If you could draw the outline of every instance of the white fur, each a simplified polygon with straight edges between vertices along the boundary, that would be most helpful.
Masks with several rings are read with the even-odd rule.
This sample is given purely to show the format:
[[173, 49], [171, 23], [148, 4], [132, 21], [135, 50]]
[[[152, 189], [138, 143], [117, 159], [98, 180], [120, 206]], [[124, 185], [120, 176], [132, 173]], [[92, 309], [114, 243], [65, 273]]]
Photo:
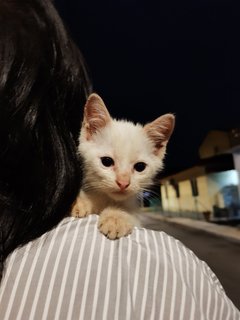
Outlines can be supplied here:
[[[106, 205], [105, 195], [109, 204], [115, 204], [119, 201], [123, 205], [128, 207], [128, 201], [134, 197], [145, 188], [149, 187], [152, 183], [152, 179], [155, 175], [157, 171], [161, 169], [163, 165], [162, 159], [154, 153], [154, 144], [148, 137], [142, 126], [138, 124], [136, 125], [130, 122], [118, 120], [113, 120], [98, 132], [93, 135], [91, 140], [87, 140], [84, 131], [83, 126], [80, 137], [79, 153], [84, 161], [84, 178], [83, 189], [94, 194], [101, 193], [100, 202], [103, 201], [103, 206]], [[113, 192], [119, 191], [119, 187], [116, 183], [116, 174], [120, 174], [127, 173], [130, 177], [130, 184], [124, 194], [117, 194]], [[101, 157], [111, 157], [115, 163], [113, 167], [105, 167], [101, 162]], [[146, 169], [142, 172], [137, 172], [133, 167], [136, 162], [143, 162], [147, 164]], [[99, 201], [97, 201], [101, 207]]]
[[[151, 185], [154, 177], [158, 171], [162, 169], [166, 146], [174, 126], [174, 116], [170, 114], [165, 115], [144, 126], [126, 121], [112, 119], [102, 99], [97, 94], [92, 94], [88, 99], [84, 111], [84, 118], [79, 140], [79, 146], [78, 151], [83, 161], [83, 172], [84, 176], [82, 189], [72, 209], [72, 215], [78, 217], [83, 217], [92, 213], [96, 213], [100, 214], [99, 224], [98, 226], [101, 232], [112, 239], [118, 238], [129, 234], [137, 223], [134, 219], [134, 213], [137, 213], [137, 197], [139, 193]], [[102, 157], [109, 157], [115, 162], [111, 165], [105, 167], [101, 160]], [[140, 162], [146, 163], [146, 168], [139, 173], [134, 166]]]

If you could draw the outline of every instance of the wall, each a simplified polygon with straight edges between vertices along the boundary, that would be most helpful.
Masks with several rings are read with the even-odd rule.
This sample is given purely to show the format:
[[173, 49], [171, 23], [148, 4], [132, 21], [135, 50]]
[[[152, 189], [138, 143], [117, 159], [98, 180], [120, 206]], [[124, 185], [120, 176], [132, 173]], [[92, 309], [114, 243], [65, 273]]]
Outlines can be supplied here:
[[238, 194], [240, 199], [240, 152], [238, 153], [233, 153], [233, 155], [234, 165], [238, 175]]
[[199, 152], [200, 158], [208, 158], [224, 152], [228, 149], [230, 148], [230, 142], [228, 133], [223, 131], [210, 131], [209, 133], [202, 144], [199, 148]]
[[228, 171], [211, 174], [208, 175], [209, 196], [210, 200], [212, 206], [215, 205], [220, 208], [223, 208], [229, 205], [226, 202], [226, 198], [224, 198], [224, 190], [225, 188], [225, 191], [227, 186], [230, 190], [231, 187], [236, 187], [239, 185], [238, 174], [236, 170], [228, 170]]

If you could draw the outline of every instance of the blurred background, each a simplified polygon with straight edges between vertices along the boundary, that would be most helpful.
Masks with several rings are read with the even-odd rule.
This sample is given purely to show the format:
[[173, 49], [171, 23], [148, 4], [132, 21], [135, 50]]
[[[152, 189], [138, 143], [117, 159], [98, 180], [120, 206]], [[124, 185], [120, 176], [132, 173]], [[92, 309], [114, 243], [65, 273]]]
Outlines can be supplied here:
[[146, 123], [165, 113], [171, 112], [176, 115], [176, 127], [168, 147], [164, 170], [159, 176], [158, 183], [150, 193], [145, 193], [141, 204], [144, 212], [142, 218], [144, 226], [152, 229], [165, 231], [182, 241], [202, 259], [206, 261], [219, 278], [230, 298], [240, 309], [240, 151], [240, 5], [239, 0], [171, 0], [167, 1], [151, 0], [122, 0], [116, 1], [78, 0], [55, 0], [55, 4], [71, 35], [83, 53], [91, 75], [94, 91], [101, 95], [113, 117], [124, 118], [137, 122]]
[[68, 0], [55, 0], [56, 5], [70, 32], [82, 51], [89, 67], [95, 91], [101, 95], [114, 116], [121, 118], [127, 118], [136, 122], [149, 122], [165, 112], [173, 112], [176, 116], [176, 129], [169, 144], [169, 148], [166, 160], [166, 173], [175, 172], [193, 165], [198, 161], [198, 149], [209, 130], [228, 130], [240, 126], [240, 47], [239, 43], [240, 21], [240, 5], [238, 0], [171, 0], [167, 1], [151, 0], [123, 0], [115, 1], [105, 0], [101, 1], [93, 0], [84, 1]]

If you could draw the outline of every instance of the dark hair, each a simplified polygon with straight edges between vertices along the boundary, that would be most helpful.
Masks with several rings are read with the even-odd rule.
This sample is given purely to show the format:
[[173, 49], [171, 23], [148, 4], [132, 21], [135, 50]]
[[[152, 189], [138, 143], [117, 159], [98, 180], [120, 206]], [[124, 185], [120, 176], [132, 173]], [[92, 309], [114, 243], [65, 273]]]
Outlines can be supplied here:
[[76, 145], [80, 124], [82, 108], [91, 90], [82, 55], [67, 33], [62, 21], [50, 0], [1, 0], [0, 5], [0, 280], [2, 276], [4, 262], [9, 254], [17, 247], [39, 236], [57, 224], [62, 218], [68, 214], [70, 207], [76, 197], [80, 187], [81, 179], [80, 165], [76, 153]]

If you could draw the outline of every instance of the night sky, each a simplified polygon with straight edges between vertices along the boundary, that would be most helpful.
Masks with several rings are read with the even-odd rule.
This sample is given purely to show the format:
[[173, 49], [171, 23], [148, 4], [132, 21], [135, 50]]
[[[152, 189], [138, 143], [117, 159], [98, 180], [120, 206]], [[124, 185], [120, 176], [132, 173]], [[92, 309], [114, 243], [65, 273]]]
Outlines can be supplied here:
[[198, 148], [208, 131], [214, 129], [225, 130], [240, 126], [240, 1], [222, 0], [181, 0], [170, 1], [132, 0], [106, 1], [95, 0], [55, 0], [55, 4], [70, 33], [82, 52], [88, 65], [93, 84], [94, 91], [100, 94], [104, 100], [113, 117], [126, 118], [135, 122], [145, 123], [153, 120], [164, 113], [171, 112], [176, 115], [176, 128], [170, 141], [167, 156], [165, 162], [165, 174], [174, 172], [195, 165], [198, 160]]

